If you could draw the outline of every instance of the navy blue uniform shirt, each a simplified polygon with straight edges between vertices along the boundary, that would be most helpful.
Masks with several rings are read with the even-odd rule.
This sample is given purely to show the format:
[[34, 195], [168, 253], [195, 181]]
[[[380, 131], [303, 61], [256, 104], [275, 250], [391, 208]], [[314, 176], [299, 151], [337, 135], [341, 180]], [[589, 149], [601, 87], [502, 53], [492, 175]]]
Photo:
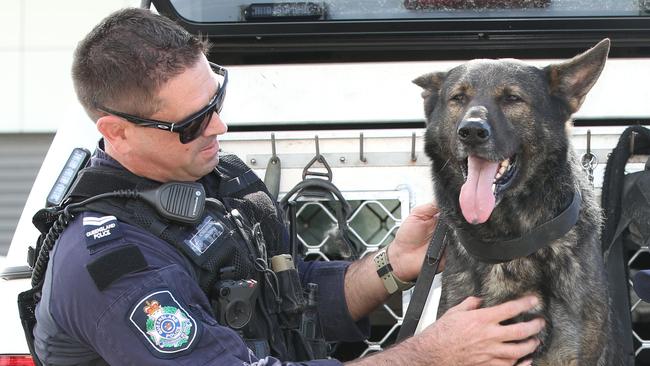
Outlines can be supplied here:
[[[171, 245], [138, 227], [116, 220], [113, 216], [90, 212], [85, 212], [74, 219], [58, 240], [51, 257], [43, 291], [43, 299], [38, 306], [35, 333], [37, 354], [47, 364], [61, 365], [76, 364], [103, 364], [101, 360], [114, 365], [341, 365], [337, 360], [318, 360], [294, 363], [269, 357], [262, 360], [256, 358], [236, 332], [217, 323], [211, 312], [209, 301], [197, 282], [191, 263]], [[298, 267], [302, 283], [312, 282], [319, 284], [319, 312], [327, 340], [362, 340], [368, 332], [367, 318], [357, 324], [351, 318], [345, 301], [343, 284], [348, 262], [299, 262]], [[87, 266], [104, 255], [136, 246], [146, 260], [146, 268], [124, 275], [101, 291], [88, 273]], [[98, 148], [91, 161], [92, 166], [102, 165], [123, 169], [118, 163]]]

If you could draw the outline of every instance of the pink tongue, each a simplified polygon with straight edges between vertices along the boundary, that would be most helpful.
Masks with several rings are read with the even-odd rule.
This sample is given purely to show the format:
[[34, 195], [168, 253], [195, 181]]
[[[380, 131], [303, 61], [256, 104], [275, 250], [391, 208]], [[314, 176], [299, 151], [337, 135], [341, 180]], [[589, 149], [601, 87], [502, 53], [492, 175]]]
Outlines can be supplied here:
[[462, 186], [459, 199], [460, 206], [465, 219], [472, 224], [480, 224], [486, 222], [489, 218], [495, 206], [495, 197], [492, 191], [492, 186], [496, 172], [500, 163], [485, 160], [474, 156], [469, 156], [468, 161], [468, 175], [465, 184]]

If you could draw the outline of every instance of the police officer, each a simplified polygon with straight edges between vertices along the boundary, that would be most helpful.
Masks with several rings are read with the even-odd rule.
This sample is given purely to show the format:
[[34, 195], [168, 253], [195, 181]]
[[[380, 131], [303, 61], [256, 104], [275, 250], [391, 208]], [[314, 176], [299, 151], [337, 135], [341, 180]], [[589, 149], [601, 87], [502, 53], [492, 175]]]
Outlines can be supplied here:
[[[75, 216], [56, 242], [46, 273], [34, 331], [36, 354], [45, 365], [285, 365], [340, 365], [339, 361], [329, 359], [292, 361], [300, 353], [278, 329], [285, 329], [267, 289], [276, 290], [268, 275], [267, 258], [286, 249], [286, 237], [279, 229], [279, 216], [274, 207], [255, 193], [264, 189], [245, 187], [224, 190], [231, 180], [224, 160], [220, 163], [218, 138], [228, 130], [219, 115], [225, 97], [227, 70], [206, 60], [207, 44], [167, 19], [143, 9], [125, 9], [109, 15], [80, 42], [74, 55], [73, 78], [78, 98], [102, 136], [89, 166], [139, 184], [152, 185], [173, 181], [194, 181], [202, 183], [208, 196], [224, 205], [229, 218], [233, 207], [244, 213], [247, 228], [259, 222], [268, 253], [251, 255], [256, 263], [247, 263], [246, 247], [251, 238], [243, 234], [229, 245], [222, 240], [230, 232], [214, 229], [227, 222], [208, 215], [202, 223], [188, 228], [167, 222], [156, 236], [151, 229], [158, 220], [144, 209], [130, 209], [132, 221], [119, 219], [125, 211], [105, 212], [87, 211]], [[371, 255], [355, 262], [297, 262], [301, 284], [316, 283], [322, 300], [317, 306], [325, 339], [350, 341], [363, 339], [369, 333], [366, 315], [385, 301], [390, 294], [416, 278], [435, 223], [437, 210], [431, 204], [415, 208], [399, 230], [393, 243], [380, 255], [392, 264], [392, 272], [383, 281], [377, 274], [377, 266]], [[537, 300], [527, 297], [489, 308], [480, 309], [480, 298], [468, 298], [422, 332], [391, 348], [351, 363], [358, 365], [514, 365], [538, 347], [532, 337], [544, 327], [541, 320], [501, 326], [501, 322], [533, 308]], [[215, 281], [203, 281], [204, 268], [180, 249], [187, 242], [199, 258], [212, 247], [229, 247], [233, 254], [227, 258], [210, 258], [210, 262], [224, 262], [211, 268], [223, 277], [226, 267], [235, 272], [247, 267], [238, 277], [251, 276], [247, 284], [263, 287], [255, 309], [255, 324], [272, 324], [256, 334], [268, 347], [266, 355], [244, 340], [242, 331], [221, 322], [215, 313], [210, 290]], [[112, 179], [100, 179], [95, 185], [113, 185]]]

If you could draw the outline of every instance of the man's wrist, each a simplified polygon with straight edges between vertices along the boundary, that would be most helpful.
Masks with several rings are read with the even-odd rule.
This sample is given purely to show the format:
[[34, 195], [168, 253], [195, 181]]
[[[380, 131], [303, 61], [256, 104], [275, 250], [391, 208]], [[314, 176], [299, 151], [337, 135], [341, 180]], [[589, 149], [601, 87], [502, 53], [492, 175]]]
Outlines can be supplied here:
[[404, 291], [410, 289], [414, 284], [413, 282], [405, 281], [398, 277], [394, 270], [388, 254], [388, 247], [384, 247], [375, 254], [373, 258], [376, 267], [376, 271], [388, 293], [392, 294], [398, 291]]

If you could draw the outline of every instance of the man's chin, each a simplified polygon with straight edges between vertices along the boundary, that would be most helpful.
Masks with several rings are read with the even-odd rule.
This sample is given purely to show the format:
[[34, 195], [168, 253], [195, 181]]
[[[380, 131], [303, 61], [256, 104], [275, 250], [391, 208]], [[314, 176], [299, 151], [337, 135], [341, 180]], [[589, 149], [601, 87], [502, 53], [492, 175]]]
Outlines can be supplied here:
[[205, 174], [202, 175], [206, 175], [213, 171], [218, 165], [219, 163], [219, 156], [217, 152], [209, 161], [208, 159], [204, 165], [205, 169], [204, 167]]

